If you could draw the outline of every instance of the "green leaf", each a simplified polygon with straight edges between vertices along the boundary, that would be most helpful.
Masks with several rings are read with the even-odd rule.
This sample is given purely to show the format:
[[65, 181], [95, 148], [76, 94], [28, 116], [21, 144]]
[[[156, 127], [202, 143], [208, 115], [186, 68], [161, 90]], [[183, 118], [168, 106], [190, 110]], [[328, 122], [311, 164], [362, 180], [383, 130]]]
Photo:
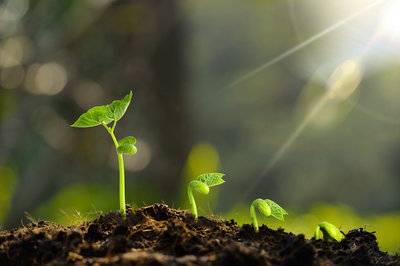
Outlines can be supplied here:
[[271, 215], [277, 219], [283, 221], [284, 221], [284, 219], [283, 215], [287, 215], [288, 213], [281, 207], [276, 203], [271, 200], [267, 199], [265, 201], [269, 206], [271, 209]]
[[205, 173], [207, 174], [203, 174], [197, 177], [197, 181], [198, 180], [210, 187], [213, 186], [215, 186], [221, 184], [225, 182], [222, 178], [225, 174], [219, 173]]
[[129, 144], [122, 144], [124, 145], [119, 145], [117, 149], [117, 152], [120, 154], [135, 154], [137, 152], [137, 148], [133, 145]]
[[136, 139], [132, 136], [127, 136], [129, 137], [126, 137], [120, 140], [118, 143], [119, 146], [122, 145], [128, 144], [133, 145], [137, 144], [136, 143]]
[[113, 121], [113, 120], [108, 117], [107, 112], [107, 107], [105, 106], [97, 106], [90, 109], [85, 113], [81, 115], [73, 125], [70, 126], [74, 127], [78, 127], [83, 128], [92, 127], [100, 125], [104, 122], [106, 124], [108, 124]]
[[77, 127], [84, 128], [97, 126], [103, 124], [103, 123], [108, 124], [113, 121], [118, 121], [125, 113], [130, 103], [132, 96], [132, 91], [121, 100], [117, 100], [108, 105], [97, 106], [90, 109], [85, 113], [81, 115], [78, 119], [71, 127]]
[[116, 121], [120, 120], [125, 113], [129, 105], [132, 98], [132, 91], [121, 100], [117, 100], [112, 102], [111, 104], [107, 105], [107, 116], [111, 119], [115, 121]]

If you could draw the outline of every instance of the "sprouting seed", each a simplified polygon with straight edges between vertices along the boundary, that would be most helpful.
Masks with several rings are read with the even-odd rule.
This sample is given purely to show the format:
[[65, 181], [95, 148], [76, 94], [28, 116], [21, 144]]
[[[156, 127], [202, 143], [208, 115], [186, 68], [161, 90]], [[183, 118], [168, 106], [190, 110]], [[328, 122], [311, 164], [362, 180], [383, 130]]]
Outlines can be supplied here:
[[260, 198], [255, 200], [254, 200], [250, 208], [250, 214], [253, 224], [255, 231], [258, 232], [259, 230], [258, 223], [255, 210], [258, 209], [261, 215], [265, 218], [272, 216], [279, 220], [284, 221], [284, 219], [283, 215], [287, 215], [288, 213], [281, 207], [277, 204], [271, 200], [267, 199], [264, 200]]
[[194, 216], [196, 221], [198, 220], [198, 216], [196, 204], [193, 196], [193, 192], [191, 191], [195, 190], [203, 194], [207, 195], [209, 192], [209, 188], [223, 183], [226, 182], [221, 178], [225, 175], [221, 173], [207, 173], [199, 176], [188, 184], [188, 195], [192, 213]]
[[[344, 236], [338, 228], [334, 225], [328, 222], [321, 222], [316, 228], [315, 232], [315, 236], [314, 234], [316, 240], [324, 238], [325, 239], [331, 242], [334, 240], [338, 241], [339, 243], [344, 237]], [[322, 235], [321, 233], [322, 231]]]

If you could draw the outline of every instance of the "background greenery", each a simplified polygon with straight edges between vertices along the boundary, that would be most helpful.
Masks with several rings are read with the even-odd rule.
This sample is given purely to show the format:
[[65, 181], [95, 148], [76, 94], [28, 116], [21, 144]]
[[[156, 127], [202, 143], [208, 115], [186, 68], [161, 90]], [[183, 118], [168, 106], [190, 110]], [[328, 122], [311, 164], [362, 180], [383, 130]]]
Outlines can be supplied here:
[[289, 211], [285, 224], [269, 219], [263, 223], [311, 237], [315, 226], [325, 220], [334, 223], [344, 231], [360, 227], [375, 231], [382, 249], [398, 253], [400, 246], [400, 165], [400, 56], [400, 7], [397, 0], [376, 1], [366, 0], [328, 2], [315, 0], [251, 1], [227, 0], [183, 1], [91, 0], [5, 0], [0, 3], [0, 224], [3, 229], [27, 224], [26, 211], [36, 219], [46, 219], [63, 224], [77, 223], [118, 207], [118, 164], [111, 140], [103, 128], [75, 129], [69, 127], [80, 114], [92, 106], [106, 104], [133, 91], [132, 104], [116, 130], [118, 136], [134, 135], [137, 139], [138, 154], [126, 158], [127, 201], [136, 207], [163, 201], [176, 208], [187, 209], [186, 183], [201, 173], [218, 171], [226, 173], [226, 183], [210, 192], [207, 197], [197, 195], [200, 213], [249, 223], [249, 204], [258, 197], [272, 199]]

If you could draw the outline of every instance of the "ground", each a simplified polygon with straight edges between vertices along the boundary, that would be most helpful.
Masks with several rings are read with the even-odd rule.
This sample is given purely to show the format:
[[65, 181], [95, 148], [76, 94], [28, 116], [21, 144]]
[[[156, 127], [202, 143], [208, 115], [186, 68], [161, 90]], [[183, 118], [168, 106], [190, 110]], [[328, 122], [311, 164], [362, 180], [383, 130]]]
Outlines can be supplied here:
[[233, 220], [215, 220], [202, 217], [195, 223], [191, 213], [170, 208], [164, 204], [154, 204], [134, 211], [128, 207], [126, 221], [121, 218], [119, 212], [112, 212], [78, 226], [65, 227], [45, 221], [34, 223], [22, 228], [0, 232], [0, 265], [29, 265], [38, 264], [61, 265], [73, 264], [80, 265], [234, 265], [400, 265], [400, 257], [390, 255], [379, 250], [375, 235], [362, 229], [351, 230], [340, 243], [306, 239], [303, 235], [288, 233], [281, 229], [273, 230], [265, 226], [260, 226], [260, 231], [256, 233], [251, 225], [238, 226]]

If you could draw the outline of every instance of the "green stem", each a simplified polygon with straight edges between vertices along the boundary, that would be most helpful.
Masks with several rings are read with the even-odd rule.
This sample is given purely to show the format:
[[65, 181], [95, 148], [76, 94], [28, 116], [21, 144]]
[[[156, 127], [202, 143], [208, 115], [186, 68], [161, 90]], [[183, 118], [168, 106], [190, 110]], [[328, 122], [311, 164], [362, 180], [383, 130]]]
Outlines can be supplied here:
[[189, 185], [188, 187], [188, 195], [191, 208], [192, 212], [192, 213], [195, 217], [195, 221], [199, 220], [198, 219], [197, 207], [196, 205], [192, 191], [192, 189]]
[[118, 154], [119, 167], [120, 179], [119, 185], [120, 203], [120, 211], [123, 218], [124, 219], [126, 218], [126, 214], [125, 197], [125, 182], [124, 167], [123, 156], [122, 154]]
[[252, 204], [250, 208], [250, 214], [254, 228], [257, 233], [259, 230], [258, 223], [256, 215], [255, 208], [254, 204]]
[[[117, 152], [118, 156], [119, 168], [119, 191], [120, 205], [120, 209], [121, 215], [123, 219], [126, 219], [125, 195], [125, 179], [124, 168], [123, 155]], [[111, 136], [113, 140], [116, 150], [117, 150], [119, 144], [114, 134], [114, 130], [116, 125], [116, 120], [111, 128], [104, 124], [103, 125], [107, 130]]]
[[192, 180], [188, 185], [188, 195], [190, 204], [192, 211], [192, 213], [195, 217], [195, 221], [199, 220], [198, 219], [197, 207], [194, 199], [192, 191], [195, 190], [203, 194], [207, 195], [209, 192], [209, 188], [206, 184], [201, 182], [197, 180]]
[[318, 225], [316, 228], [315, 233], [314, 237], [315, 235], [315, 240], [317, 240], [321, 239], [320, 232], [320, 226]]

